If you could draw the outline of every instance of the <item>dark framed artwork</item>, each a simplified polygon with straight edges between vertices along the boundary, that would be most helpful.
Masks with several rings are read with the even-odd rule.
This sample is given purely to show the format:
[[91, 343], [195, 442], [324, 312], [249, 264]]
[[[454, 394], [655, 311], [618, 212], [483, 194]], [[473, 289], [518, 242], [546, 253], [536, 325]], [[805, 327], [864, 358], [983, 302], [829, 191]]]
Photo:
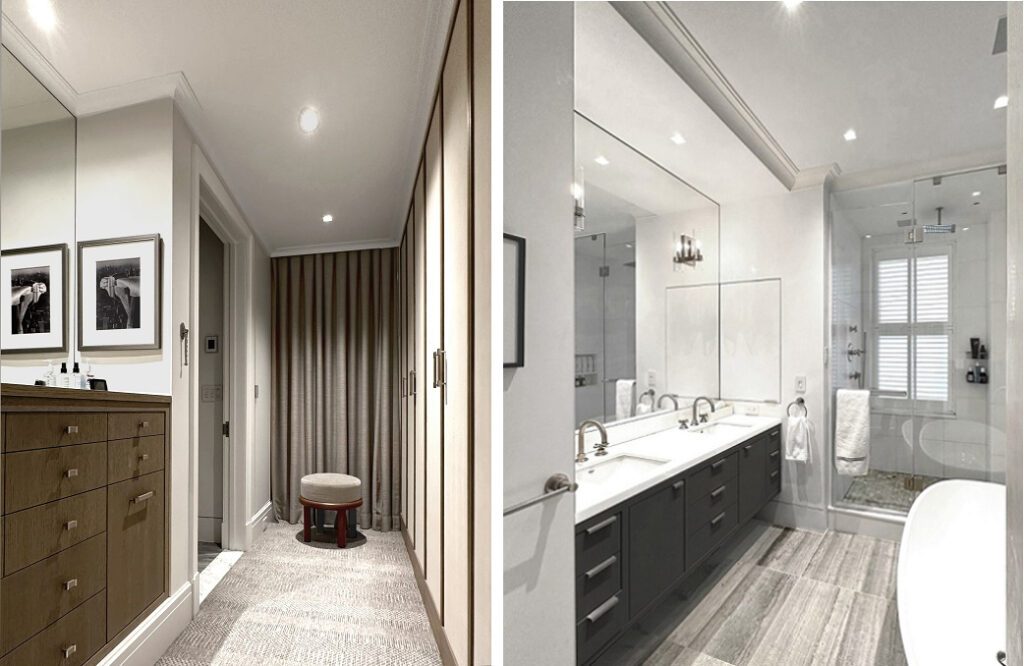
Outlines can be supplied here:
[[525, 363], [525, 340], [524, 336], [525, 322], [525, 293], [526, 239], [507, 233], [503, 237], [503, 367], [523, 367]]
[[5, 354], [67, 352], [68, 284], [68, 268], [69, 250], [66, 244], [51, 245], [5, 250], [0, 253], [0, 279], [10, 288], [11, 300], [10, 307], [3, 309], [0, 333], [0, 349]]
[[104, 350], [153, 350], [161, 347], [160, 331], [162, 292], [161, 275], [161, 240], [158, 234], [78, 242], [78, 348], [83, 351]]

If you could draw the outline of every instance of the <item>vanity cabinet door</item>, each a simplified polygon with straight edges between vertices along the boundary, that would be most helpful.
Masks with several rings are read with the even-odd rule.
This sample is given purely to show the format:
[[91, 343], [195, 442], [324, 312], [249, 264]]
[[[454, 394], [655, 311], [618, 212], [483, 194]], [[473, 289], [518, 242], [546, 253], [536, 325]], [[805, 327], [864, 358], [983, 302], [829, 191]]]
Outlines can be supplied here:
[[164, 478], [163, 471], [146, 475], [108, 486], [107, 611], [107, 639], [111, 640], [163, 593], [165, 579]]
[[763, 505], [765, 499], [767, 478], [767, 438], [760, 436], [742, 444], [739, 448], [739, 521], [744, 522], [754, 516]]
[[685, 570], [685, 530], [686, 496], [682, 477], [677, 477], [659, 489], [633, 503], [629, 508], [628, 532], [629, 564], [629, 617], [633, 618], [648, 607], [663, 592], [673, 587]]

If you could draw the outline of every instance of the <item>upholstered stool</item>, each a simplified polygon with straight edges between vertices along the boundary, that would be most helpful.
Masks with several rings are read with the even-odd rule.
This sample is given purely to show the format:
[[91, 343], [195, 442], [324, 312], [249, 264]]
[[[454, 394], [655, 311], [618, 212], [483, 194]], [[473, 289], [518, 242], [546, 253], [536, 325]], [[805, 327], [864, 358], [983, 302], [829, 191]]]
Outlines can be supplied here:
[[302, 477], [300, 485], [300, 502], [303, 506], [303, 537], [305, 542], [311, 541], [311, 509], [332, 510], [337, 512], [335, 527], [337, 532], [337, 546], [342, 549], [346, 546], [347, 528], [347, 511], [362, 506], [361, 480], [355, 477], [336, 473], [316, 473]]

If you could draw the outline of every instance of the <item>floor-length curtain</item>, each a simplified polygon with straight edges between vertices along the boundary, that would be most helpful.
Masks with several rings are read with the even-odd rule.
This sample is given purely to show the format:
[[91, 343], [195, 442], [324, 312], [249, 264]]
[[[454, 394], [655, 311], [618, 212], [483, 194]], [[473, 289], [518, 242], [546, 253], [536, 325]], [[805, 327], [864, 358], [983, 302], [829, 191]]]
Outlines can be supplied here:
[[392, 248], [275, 258], [272, 267], [272, 499], [277, 518], [293, 523], [301, 519], [300, 480], [303, 475], [318, 472], [338, 472], [356, 476], [362, 480], [363, 504], [358, 513], [360, 527], [387, 531], [398, 527], [400, 500], [400, 448], [398, 444], [396, 379], [397, 337], [396, 251]]

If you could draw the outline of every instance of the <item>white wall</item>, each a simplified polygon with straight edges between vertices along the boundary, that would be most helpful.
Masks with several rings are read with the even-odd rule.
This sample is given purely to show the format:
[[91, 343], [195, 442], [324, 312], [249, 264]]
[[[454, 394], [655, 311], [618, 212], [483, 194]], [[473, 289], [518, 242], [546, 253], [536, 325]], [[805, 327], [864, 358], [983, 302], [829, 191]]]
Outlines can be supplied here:
[[[504, 370], [504, 501], [506, 507], [539, 494], [547, 477], [557, 472], [575, 476], [571, 445], [573, 430], [573, 201], [569, 192], [573, 177], [573, 3], [508, 3], [504, 4], [504, 230], [526, 238], [525, 367]], [[504, 663], [566, 665], [575, 663], [574, 503], [571, 495], [563, 495], [504, 518]]]
[[270, 402], [271, 382], [271, 261], [265, 249], [258, 241], [254, 243], [252, 294], [253, 298], [253, 326], [254, 380], [259, 395], [252, 386], [249, 393], [254, 413], [252, 436], [252, 484], [249, 511], [250, 520], [262, 511], [271, 500], [271, 406]]
[[223, 517], [224, 470], [222, 424], [224, 420], [223, 399], [224, 375], [223, 371], [224, 357], [220, 347], [213, 353], [206, 351], [205, 339], [209, 336], [216, 336], [220, 344], [224, 342], [224, 245], [214, 231], [205, 223], [200, 223], [199, 262], [200, 290], [197, 296], [199, 300], [199, 320], [196, 324], [197, 335], [194, 339], [197, 349], [199, 381], [201, 394], [199, 405], [199, 440], [197, 465], [199, 470], [198, 505], [199, 527], [199, 540], [220, 543], [220, 530]]

